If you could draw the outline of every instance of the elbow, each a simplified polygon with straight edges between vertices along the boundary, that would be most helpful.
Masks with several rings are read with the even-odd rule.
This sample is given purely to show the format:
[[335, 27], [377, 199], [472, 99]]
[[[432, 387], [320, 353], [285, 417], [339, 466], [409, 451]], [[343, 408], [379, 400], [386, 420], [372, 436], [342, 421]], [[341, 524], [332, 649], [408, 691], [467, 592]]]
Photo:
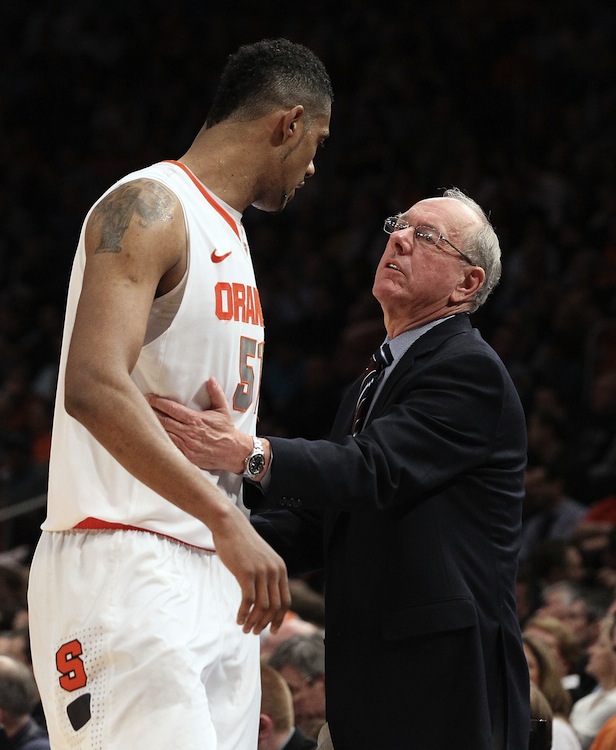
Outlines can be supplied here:
[[80, 376], [67, 372], [64, 391], [64, 407], [67, 414], [81, 423], [86, 425], [90, 414], [94, 411], [95, 401], [92, 395], [95, 391], [87, 381], [83, 374]]
[[87, 414], [87, 400], [84, 395], [82, 390], [74, 388], [69, 388], [67, 384], [65, 388], [64, 397], [64, 407], [67, 414], [78, 421], [82, 422], [84, 419], [84, 415]]

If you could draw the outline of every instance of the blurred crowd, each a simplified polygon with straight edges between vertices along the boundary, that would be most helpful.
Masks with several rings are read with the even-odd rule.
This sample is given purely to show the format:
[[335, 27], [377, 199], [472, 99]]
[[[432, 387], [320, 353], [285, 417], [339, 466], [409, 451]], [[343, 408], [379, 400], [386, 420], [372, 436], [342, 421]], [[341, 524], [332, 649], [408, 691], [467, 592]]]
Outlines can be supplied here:
[[380, 310], [369, 292], [376, 263], [384, 247], [383, 219], [455, 184], [486, 208], [501, 240], [504, 277], [491, 299], [475, 317], [475, 323], [499, 353], [515, 379], [528, 418], [529, 472], [520, 578], [521, 618], [524, 622], [540, 607], [545, 586], [564, 579], [601, 591], [610, 602], [616, 590], [616, 242], [616, 6], [610, 1], [440, 0], [359, 7], [359, 2], [318, 0], [286, 13], [270, 0], [215, 5], [192, 2], [107, 3], [37, 0], [4, 8], [0, 36], [0, 211], [0, 560], [4, 569], [2, 627], [11, 627], [10, 584], [21, 590], [16, 565], [27, 564], [43, 513], [40, 507], [13, 518], [2, 512], [45, 491], [56, 373], [68, 274], [83, 217], [94, 200], [123, 174], [161, 159], [180, 157], [204, 120], [222, 65], [240, 43], [283, 35], [310, 46], [326, 63], [335, 91], [330, 140], [316, 159], [316, 174], [281, 216], [250, 210], [245, 215], [267, 327], [259, 432], [269, 434], [325, 437], [344, 386], [356, 377], [383, 332]]

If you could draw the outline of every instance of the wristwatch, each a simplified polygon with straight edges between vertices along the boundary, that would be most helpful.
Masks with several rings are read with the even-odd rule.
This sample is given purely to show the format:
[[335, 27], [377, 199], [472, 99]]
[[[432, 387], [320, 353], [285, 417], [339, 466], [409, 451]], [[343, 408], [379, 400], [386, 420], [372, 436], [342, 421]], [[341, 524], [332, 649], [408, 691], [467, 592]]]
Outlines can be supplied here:
[[265, 454], [262, 440], [257, 437], [253, 437], [253, 450], [245, 460], [245, 469], [243, 475], [244, 478], [253, 479], [262, 472], [265, 467]]

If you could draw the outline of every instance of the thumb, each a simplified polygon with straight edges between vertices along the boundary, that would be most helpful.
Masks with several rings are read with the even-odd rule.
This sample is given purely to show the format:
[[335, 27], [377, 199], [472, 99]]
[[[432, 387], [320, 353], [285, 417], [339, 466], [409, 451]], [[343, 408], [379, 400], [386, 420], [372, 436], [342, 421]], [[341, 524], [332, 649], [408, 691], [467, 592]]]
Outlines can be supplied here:
[[224, 391], [214, 376], [207, 380], [207, 389], [211, 400], [211, 404], [210, 408], [216, 410], [221, 410], [229, 414], [229, 407], [225, 397]]

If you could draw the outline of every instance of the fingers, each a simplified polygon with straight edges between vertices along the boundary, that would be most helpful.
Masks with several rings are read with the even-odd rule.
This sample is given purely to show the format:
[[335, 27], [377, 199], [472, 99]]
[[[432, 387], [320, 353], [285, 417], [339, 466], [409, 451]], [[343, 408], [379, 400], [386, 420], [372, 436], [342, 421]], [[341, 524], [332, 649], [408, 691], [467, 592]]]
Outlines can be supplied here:
[[207, 388], [211, 401], [211, 408], [215, 410], [221, 410], [227, 413], [230, 413], [229, 407], [223, 389], [214, 377], [210, 377], [207, 382]]
[[191, 423], [192, 419], [191, 411], [188, 408], [177, 402], [151, 394], [147, 394], [146, 399], [151, 407], [156, 411], [173, 419], [178, 422]]
[[243, 593], [242, 602], [238, 611], [237, 620], [245, 633], [260, 634], [266, 626], [271, 625], [272, 632], [277, 632], [290, 605], [290, 596], [286, 571], [281, 575], [275, 575], [271, 579], [261, 578], [257, 579], [256, 584], [247, 586]]
[[291, 596], [287, 578], [286, 576], [278, 590], [279, 596], [279, 605], [270, 623], [270, 631], [274, 634], [278, 631], [283, 622], [286, 615], [291, 605]]

